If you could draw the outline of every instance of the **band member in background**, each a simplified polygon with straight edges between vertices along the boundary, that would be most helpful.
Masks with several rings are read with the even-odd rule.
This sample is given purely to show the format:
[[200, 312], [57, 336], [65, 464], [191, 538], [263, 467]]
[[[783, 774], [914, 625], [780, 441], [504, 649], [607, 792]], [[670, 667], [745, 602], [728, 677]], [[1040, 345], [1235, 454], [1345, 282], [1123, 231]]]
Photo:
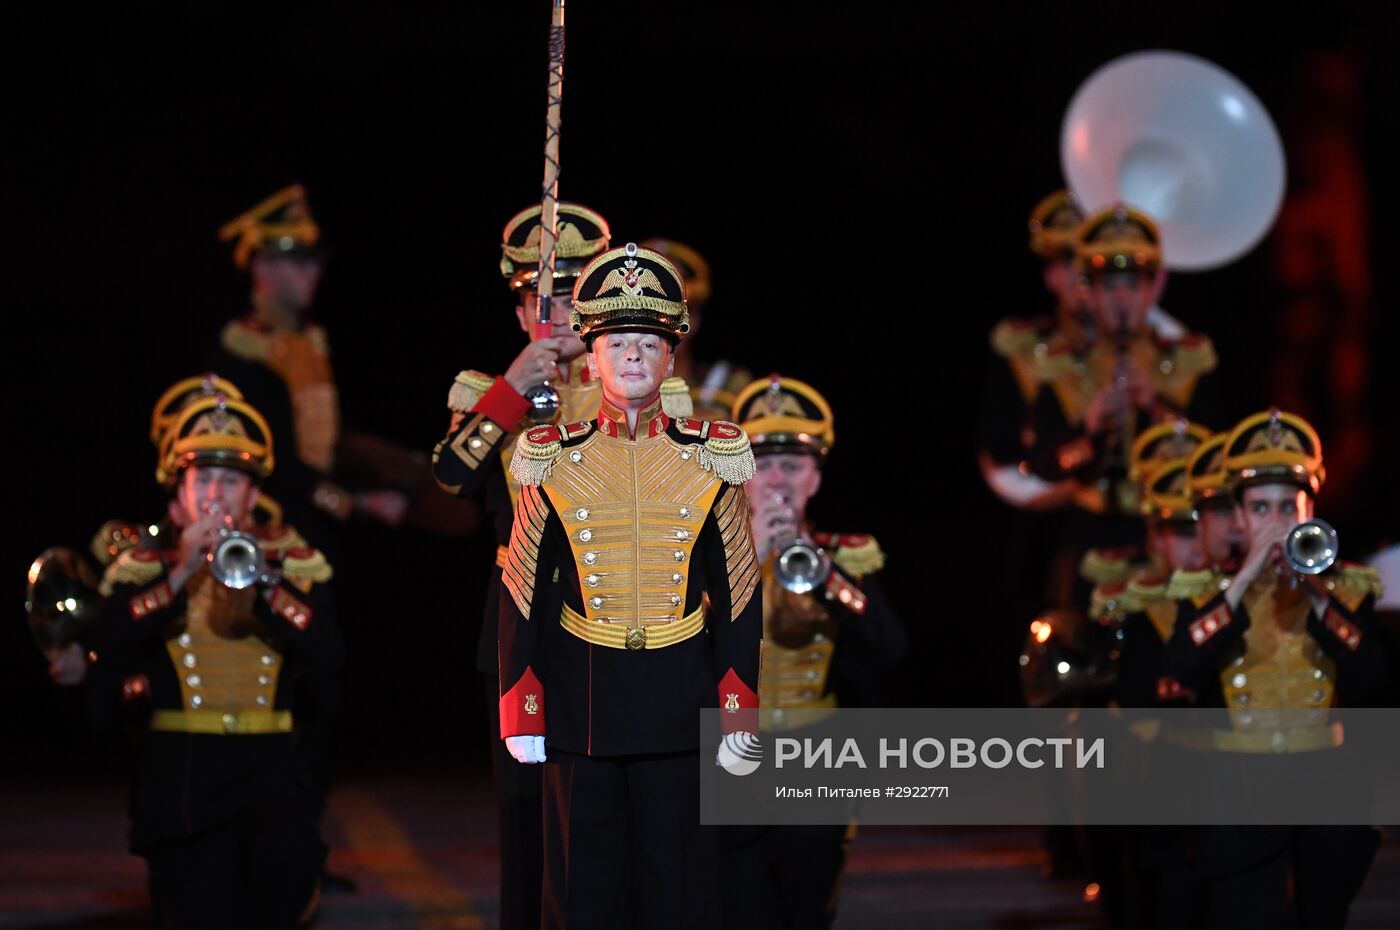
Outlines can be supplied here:
[[[907, 634], [877, 581], [886, 558], [873, 536], [815, 532], [807, 521], [807, 504], [821, 487], [823, 465], [834, 441], [834, 419], [826, 399], [810, 385], [777, 375], [748, 384], [737, 396], [732, 417], [748, 432], [755, 454], [757, 474], [745, 487], [752, 507], [755, 542], [763, 566], [764, 662], [759, 680], [764, 732], [795, 730], [824, 718], [834, 707], [881, 707], [887, 682], [907, 647]], [[727, 828], [723, 831], [722, 882], [725, 927], [802, 928], [830, 926], [835, 916], [846, 846], [854, 833], [854, 822], [849, 826]], [[820, 547], [824, 559], [807, 560]]]

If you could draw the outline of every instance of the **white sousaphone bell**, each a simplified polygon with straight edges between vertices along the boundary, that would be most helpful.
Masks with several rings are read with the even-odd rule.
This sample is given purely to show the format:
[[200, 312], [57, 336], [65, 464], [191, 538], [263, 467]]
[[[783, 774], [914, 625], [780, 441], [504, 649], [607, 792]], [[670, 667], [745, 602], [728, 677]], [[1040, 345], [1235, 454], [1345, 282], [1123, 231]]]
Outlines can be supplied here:
[[1273, 120], [1257, 97], [1232, 74], [1202, 58], [1174, 51], [1142, 51], [1117, 58], [1100, 67], [1077, 90], [1064, 117], [1061, 133], [1061, 164], [1069, 186], [1089, 213], [1120, 202], [1144, 211], [1160, 224], [1164, 262], [1173, 270], [1198, 271], [1224, 266], [1251, 250], [1271, 228], [1285, 193], [1285, 157]]

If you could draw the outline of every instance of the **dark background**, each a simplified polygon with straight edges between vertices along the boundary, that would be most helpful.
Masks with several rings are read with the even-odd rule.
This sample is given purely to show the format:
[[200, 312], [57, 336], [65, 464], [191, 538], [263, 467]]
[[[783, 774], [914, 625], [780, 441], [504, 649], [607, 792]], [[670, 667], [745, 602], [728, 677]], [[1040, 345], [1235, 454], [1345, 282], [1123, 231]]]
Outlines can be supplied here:
[[[616, 243], [662, 234], [696, 245], [713, 263], [715, 292], [697, 351], [815, 383], [836, 409], [838, 441], [814, 515], [824, 528], [875, 533], [890, 556], [886, 579], [915, 644], [900, 684], [904, 704], [996, 705], [1016, 702], [1015, 657], [1039, 582], [1036, 554], [1017, 550], [1028, 524], [985, 492], [973, 460], [989, 329], [1000, 317], [1049, 311], [1024, 231], [1029, 208], [1060, 183], [1058, 125], [1074, 89], [1099, 64], [1138, 48], [1177, 48], [1216, 60], [1256, 90], [1289, 141], [1305, 137], [1318, 106], [1313, 61], [1336, 54], [1357, 81], [1351, 129], [1367, 188], [1374, 311], [1364, 333], [1370, 364], [1360, 417], [1375, 441], [1372, 463], [1342, 512], [1328, 511], [1354, 558], [1394, 530], [1395, 298], [1396, 69], [1378, 22], [1342, 5], [1294, 24], [1278, 6], [1224, 17], [1215, 6], [980, 6], [953, 14], [874, 5], [630, 4], [580, 0], [569, 4], [560, 196], [594, 206], [610, 220]], [[286, 183], [304, 182], [332, 253], [316, 312], [330, 330], [346, 421], [426, 451], [446, 426], [445, 391], [459, 368], [501, 371], [522, 343], [497, 266], [503, 221], [539, 197], [548, 4], [519, 1], [326, 14], [245, 5], [89, 23], [24, 23], [10, 35], [35, 56], [9, 83], [7, 277], [8, 510], [0, 639], [0, 742], [11, 761], [0, 777], [24, 779], [101, 765], [75, 695], [52, 687], [24, 626], [22, 574], [35, 553], [54, 543], [83, 547], [105, 518], [152, 519], [161, 510], [146, 433], [151, 402], [172, 380], [199, 372], [223, 322], [245, 311], [247, 288], [216, 228]], [[343, 624], [352, 648], [342, 764], [381, 769], [481, 761], [486, 727], [473, 654], [490, 539], [447, 540], [353, 527], [338, 572]], [[1215, 339], [1231, 417], [1268, 406], [1278, 313], [1268, 244], [1228, 269], [1172, 278], [1163, 306]], [[1328, 383], [1306, 359], [1296, 372], [1328, 444]]]

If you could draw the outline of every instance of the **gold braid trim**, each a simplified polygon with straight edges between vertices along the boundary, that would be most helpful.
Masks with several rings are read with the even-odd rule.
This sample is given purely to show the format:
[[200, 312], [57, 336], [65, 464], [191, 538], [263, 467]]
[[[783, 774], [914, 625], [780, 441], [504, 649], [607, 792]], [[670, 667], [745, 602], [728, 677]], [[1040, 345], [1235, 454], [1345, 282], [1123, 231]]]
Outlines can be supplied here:
[[522, 615], [528, 620], [530, 616], [540, 546], [548, 515], [548, 508], [540, 488], [531, 485], [521, 487], [509, 547], [502, 568], [502, 581]]
[[282, 574], [295, 582], [306, 582], [325, 583], [333, 577], [333, 569], [321, 551], [316, 549], [311, 549], [308, 555], [284, 558], [281, 568]]
[[996, 354], [1007, 358], [1029, 352], [1041, 339], [1035, 328], [1019, 320], [1008, 319], [1000, 322], [993, 328], [990, 338], [991, 347]]
[[1194, 373], [1208, 373], [1217, 367], [1218, 359], [1212, 343], [1207, 337], [1197, 337], [1199, 341], [1193, 344], [1178, 344], [1173, 351], [1173, 363], [1177, 368]]
[[152, 582], [166, 571], [160, 559], [137, 559], [137, 553], [144, 554], [143, 550], [133, 549], [122, 553], [107, 569], [100, 585], [100, 592], [104, 597], [108, 595], [113, 587], [120, 584], [146, 585]]
[[1206, 594], [1214, 595], [1219, 589], [1221, 577], [1218, 573], [1210, 569], [1191, 571], [1178, 569], [1173, 573], [1166, 587], [1165, 598], [1172, 600], [1196, 600]]
[[270, 357], [271, 338], [250, 328], [235, 320], [228, 323], [221, 332], [221, 343], [226, 350], [236, 357], [246, 360], [264, 362]]
[[839, 546], [832, 556], [833, 561], [850, 575], [859, 578], [883, 569], [886, 561], [885, 554], [873, 537], [868, 537], [868, 541], [856, 547]]
[[1350, 611], [1355, 611], [1368, 596], [1381, 597], [1385, 591], [1378, 570], [1365, 566], [1348, 564], [1340, 567], [1331, 594]]
[[[731, 439], [708, 438], [698, 451], [697, 460], [704, 471], [711, 471], [730, 485], [741, 485], [753, 478], [756, 473], [756, 466], [749, 438], [741, 428], [739, 438]], [[727, 421], [713, 421], [720, 424]]]
[[307, 541], [292, 527], [288, 525], [283, 525], [277, 528], [281, 531], [274, 535], [269, 535], [261, 541], [262, 548], [270, 553], [278, 553], [293, 549], [307, 547]]
[[749, 504], [746, 492], [737, 487], [727, 488], [714, 509], [724, 547], [730, 585], [731, 621], [740, 614], [751, 598], [762, 575], [753, 539]]
[[1081, 577], [1095, 584], [1101, 584], [1127, 581], [1133, 569], [1133, 565], [1127, 558], [1111, 556], [1101, 549], [1091, 548], [1085, 552], [1080, 562], [1079, 571]]
[[562, 442], [557, 439], [541, 444], [534, 443], [528, 439], [526, 434], [521, 434], [517, 442], [509, 466], [510, 473], [521, 486], [537, 486], [542, 484], [552, 472], [553, 467], [562, 452]]
[[1075, 361], [1069, 353], [1063, 352], [1041, 354], [1034, 355], [1030, 367], [1030, 373], [1036, 380], [1044, 382], [1054, 381], [1073, 370]]
[[684, 379], [680, 377], [669, 377], [662, 382], [660, 389], [662, 408], [665, 414], [671, 418], [694, 417], [694, 406], [689, 388]]
[[447, 405], [450, 410], [459, 413], [469, 413], [481, 397], [494, 383], [495, 379], [479, 371], [473, 370], [464, 370], [457, 375], [450, 390]]

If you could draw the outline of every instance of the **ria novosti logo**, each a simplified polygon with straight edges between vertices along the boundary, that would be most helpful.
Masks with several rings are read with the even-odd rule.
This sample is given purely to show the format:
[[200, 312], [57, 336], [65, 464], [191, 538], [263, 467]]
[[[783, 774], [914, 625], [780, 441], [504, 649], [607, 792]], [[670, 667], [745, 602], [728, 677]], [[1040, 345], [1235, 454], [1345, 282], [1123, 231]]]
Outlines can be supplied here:
[[746, 732], [735, 732], [725, 735], [717, 752], [716, 763], [729, 773], [738, 776], [745, 776], [755, 771], [762, 761], [762, 746], [757, 735]]

